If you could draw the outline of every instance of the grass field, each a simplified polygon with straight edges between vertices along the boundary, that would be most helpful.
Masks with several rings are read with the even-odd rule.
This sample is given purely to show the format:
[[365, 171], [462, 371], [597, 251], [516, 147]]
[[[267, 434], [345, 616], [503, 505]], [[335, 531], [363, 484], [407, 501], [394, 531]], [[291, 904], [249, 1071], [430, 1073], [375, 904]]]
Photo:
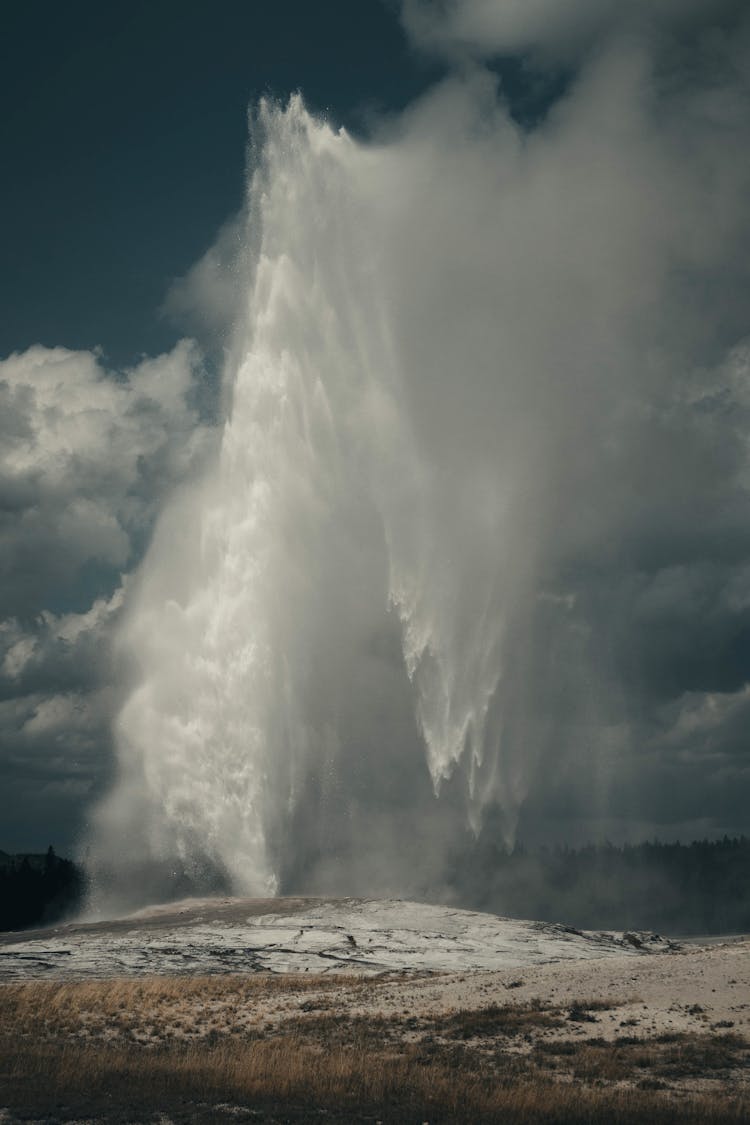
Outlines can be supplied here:
[[230, 976], [198, 978], [155, 978], [77, 983], [25, 983], [0, 987], [0, 1103], [14, 1120], [189, 1121], [476, 1123], [571, 1125], [578, 1123], [673, 1125], [750, 1121], [750, 1102], [743, 1089], [750, 1062], [750, 1044], [734, 1031], [719, 1030], [638, 1037], [623, 1033], [614, 1043], [585, 1033], [604, 1003], [582, 1000], [563, 1008], [544, 1003], [495, 1005], [422, 1016], [377, 1013], [379, 980], [371, 978]]

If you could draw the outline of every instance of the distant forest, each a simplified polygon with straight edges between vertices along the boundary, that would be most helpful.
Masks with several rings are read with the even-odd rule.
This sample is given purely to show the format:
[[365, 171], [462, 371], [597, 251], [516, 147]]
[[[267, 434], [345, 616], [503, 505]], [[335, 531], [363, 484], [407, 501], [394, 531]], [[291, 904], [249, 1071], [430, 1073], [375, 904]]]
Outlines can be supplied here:
[[82, 904], [85, 891], [85, 879], [82, 870], [70, 860], [58, 857], [51, 846], [46, 853], [17, 855], [0, 852], [0, 931], [16, 930], [54, 923], [76, 912]]
[[[453, 863], [449, 878], [453, 900], [465, 907], [507, 915], [563, 923], [580, 929], [653, 930], [669, 936], [750, 933], [750, 839], [744, 837], [682, 844], [647, 843], [621, 847], [608, 845], [528, 851], [520, 846], [510, 852], [481, 840]], [[59, 858], [51, 847], [42, 855], [14, 855], [0, 852], [0, 930], [16, 930], [51, 924], [74, 915], [84, 902], [86, 883], [84, 871], [70, 860]]]
[[480, 841], [455, 864], [450, 883], [460, 889], [460, 899], [474, 908], [512, 916], [560, 922], [582, 929], [652, 930], [669, 936], [750, 932], [750, 839], [744, 836], [713, 841], [665, 844], [656, 842], [620, 847], [608, 844], [579, 848], [540, 849], [532, 852], [519, 847], [509, 852]]

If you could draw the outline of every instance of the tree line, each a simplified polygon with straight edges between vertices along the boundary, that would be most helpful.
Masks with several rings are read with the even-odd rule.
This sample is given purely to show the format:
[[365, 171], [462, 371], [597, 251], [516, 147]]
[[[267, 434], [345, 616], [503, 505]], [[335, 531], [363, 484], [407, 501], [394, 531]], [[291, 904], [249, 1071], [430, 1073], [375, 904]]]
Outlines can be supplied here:
[[[580, 929], [651, 930], [671, 935], [750, 933], [750, 837], [721, 838], [688, 844], [651, 842], [619, 847], [610, 844], [528, 850], [521, 845], [510, 851], [483, 837], [453, 858], [447, 880], [453, 900], [461, 905], [498, 914], [563, 923]], [[86, 891], [85, 871], [71, 860], [58, 857], [51, 846], [45, 854], [9, 855], [0, 851], [0, 930], [17, 930], [52, 924], [73, 915], [82, 907]]]
[[509, 851], [481, 839], [455, 862], [451, 881], [475, 908], [512, 916], [558, 921], [582, 929], [647, 929], [671, 935], [750, 933], [750, 839], [746, 837], [725, 838], [688, 844], [652, 842], [618, 847], [608, 843], [575, 849], [567, 847], [527, 849], [521, 846]]
[[25, 929], [54, 923], [75, 913], [82, 905], [85, 893], [85, 878], [82, 869], [71, 860], [58, 857], [51, 845], [46, 853], [16, 855], [0, 852], [0, 930], [4, 931]]

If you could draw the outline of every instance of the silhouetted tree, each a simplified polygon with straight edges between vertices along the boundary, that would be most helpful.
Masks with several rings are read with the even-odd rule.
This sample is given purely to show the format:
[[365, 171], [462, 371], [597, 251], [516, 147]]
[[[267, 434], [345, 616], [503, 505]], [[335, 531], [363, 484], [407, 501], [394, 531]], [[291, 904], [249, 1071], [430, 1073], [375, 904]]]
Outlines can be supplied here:
[[77, 910], [82, 902], [85, 889], [84, 873], [71, 860], [58, 858], [51, 845], [44, 855], [4, 856], [0, 872], [0, 930], [17, 930], [55, 922]]

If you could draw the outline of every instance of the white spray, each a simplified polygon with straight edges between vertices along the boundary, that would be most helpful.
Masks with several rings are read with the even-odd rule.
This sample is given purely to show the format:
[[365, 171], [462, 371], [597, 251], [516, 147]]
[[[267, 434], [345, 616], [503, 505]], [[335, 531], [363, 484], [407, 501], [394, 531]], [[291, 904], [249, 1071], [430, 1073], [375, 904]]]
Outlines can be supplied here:
[[[514, 125], [490, 75], [480, 70], [444, 81], [366, 146], [310, 117], [297, 97], [283, 110], [265, 104], [259, 112], [259, 158], [251, 181], [233, 282], [234, 331], [225, 370], [226, 419], [211, 466], [167, 505], [128, 598], [120, 639], [130, 690], [116, 724], [118, 776], [90, 835], [93, 865], [123, 885], [135, 868], [140, 898], [165, 893], [142, 874], [173, 863], [218, 869], [235, 889], [260, 894], [286, 887], [354, 893], [417, 893], [434, 888], [450, 865], [449, 845], [492, 804], [507, 841], [533, 780], [561, 820], [605, 815], [607, 795], [632, 767], [630, 717], [618, 679], [618, 623], [642, 613], [643, 566], [661, 566], [664, 530], [683, 508], [688, 470], [691, 500], [713, 513], [724, 454], [744, 458], [737, 441], [711, 437], [703, 387], [727, 383], [722, 346], [716, 345], [716, 370], [706, 373], [708, 329], [736, 344], [714, 284], [718, 264], [745, 242], [744, 208], [717, 205], [713, 184], [740, 185], [750, 178], [734, 121], [720, 138], [698, 90], [688, 132], [682, 128], [685, 93], [658, 95], [648, 51], [628, 40], [594, 56], [543, 124], [529, 134]], [[705, 295], [703, 315], [686, 322], [686, 292]]]
[[[373, 715], [365, 656], [373, 637], [400, 620], [403, 642], [402, 676], [408, 677], [435, 793], [465, 753], [472, 759], [472, 776], [485, 753], [487, 713], [501, 673], [502, 622], [495, 563], [502, 560], [501, 510], [455, 494], [414, 438], [386, 290], [387, 217], [382, 176], [390, 174], [387, 153], [366, 149], [309, 116], [298, 97], [284, 111], [265, 104], [258, 115], [265, 143], [261, 163], [250, 185], [244, 248], [237, 283], [246, 289], [225, 376], [229, 406], [215, 464], [165, 510], [132, 593], [120, 643], [132, 668], [133, 688], [116, 722], [119, 780], [97, 815], [93, 850], [98, 863], [115, 871], [126, 854], [129, 863], [202, 857], [225, 871], [236, 889], [259, 895], [277, 891], [287, 825], [311, 778], [333, 769], [343, 739], [351, 738], [363, 708]], [[468, 504], [444, 523], [444, 506]], [[482, 799], [471, 779], [472, 808]]]

